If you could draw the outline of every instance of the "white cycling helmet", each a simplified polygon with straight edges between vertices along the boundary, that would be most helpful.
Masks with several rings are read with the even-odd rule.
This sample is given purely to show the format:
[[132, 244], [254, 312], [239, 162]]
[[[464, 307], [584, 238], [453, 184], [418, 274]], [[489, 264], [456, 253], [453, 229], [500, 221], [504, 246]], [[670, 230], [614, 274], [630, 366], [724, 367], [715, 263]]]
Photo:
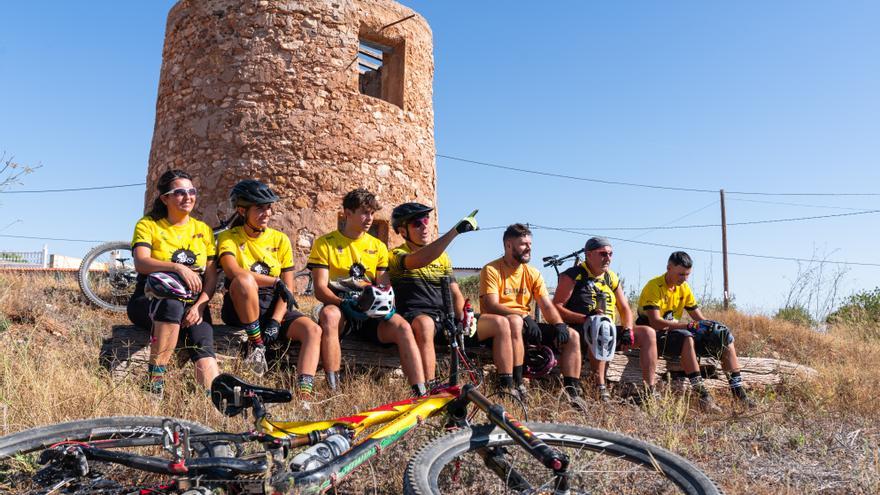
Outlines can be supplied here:
[[190, 290], [180, 276], [172, 272], [155, 272], [148, 275], [145, 283], [144, 290], [146, 296], [150, 299], [175, 299], [187, 303], [192, 302], [195, 296]]
[[395, 311], [394, 304], [394, 293], [393, 288], [389, 286], [373, 285], [365, 286], [357, 301], [358, 308], [369, 318], [390, 319], [393, 315]]
[[585, 322], [582, 335], [594, 358], [601, 361], [611, 361], [614, 355], [616, 344], [616, 328], [611, 319], [605, 315], [592, 315]]

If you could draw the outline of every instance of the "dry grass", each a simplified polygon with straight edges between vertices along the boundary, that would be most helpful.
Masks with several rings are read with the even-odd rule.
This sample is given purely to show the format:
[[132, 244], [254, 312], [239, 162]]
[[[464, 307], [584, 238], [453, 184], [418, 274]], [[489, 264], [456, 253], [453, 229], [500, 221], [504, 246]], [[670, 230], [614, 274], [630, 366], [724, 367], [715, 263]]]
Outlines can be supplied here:
[[[660, 403], [641, 409], [623, 404], [603, 406], [593, 402], [587, 415], [572, 412], [560, 399], [558, 385], [533, 386], [528, 419], [579, 423], [622, 432], [670, 449], [700, 465], [728, 493], [786, 494], [791, 493], [880, 493], [880, 413], [875, 402], [880, 374], [880, 341], [861, 338], [866, 333], [853, 328], [832, 327], [827, 335], [782, 321], [730, 312], [711, 314], [735, 330], [740, 354], [776, 357], [809, 365], [819, 370], [819, 378], [812, 382], [788, 383], [781, 387], [753, 391], [762, 404], [757, 411], [739, 414], [726, 394], [719, 394], [719, 403], [730, 413], [716, 418], [699, 413], [686, 397], [667, 394]], [[139, 375], [114, 383], [98, 363], [98, 348], [113, 324], [127, 323], [125, 316], [96, 310], [84, 304], [72, 277], [44, 275], [0, 273], [0, 432], [6, 434], [34, 426], [93, 416], [135, 414], [176, 416], [199, 421], [219, 429], [242, 430], [249, 426], [243, 418], [226, 419], [217, 413], [202, 393], [196, 393], [190, 366], [171, 369], [165, 402], [153, 404], [138, 389]], [[310, 412], [295, 403], [273, 408], [274, 415], [287, 419], [313, 419], [343, 415], [407, 396], [408, 386], [388, 374], [353, 375], [340, 395], [325, 399]], [[438, 432], [428, 427], [364, 468], [343, 485], [342, 492], [399, 493], [404, 460], [428, 437]], [[294, 376], [288, 372], [274, 372], [260, 381], [268, 385], [289, 386]], [[236, 362], [224, 362], [222, 369], [247, 376]]]

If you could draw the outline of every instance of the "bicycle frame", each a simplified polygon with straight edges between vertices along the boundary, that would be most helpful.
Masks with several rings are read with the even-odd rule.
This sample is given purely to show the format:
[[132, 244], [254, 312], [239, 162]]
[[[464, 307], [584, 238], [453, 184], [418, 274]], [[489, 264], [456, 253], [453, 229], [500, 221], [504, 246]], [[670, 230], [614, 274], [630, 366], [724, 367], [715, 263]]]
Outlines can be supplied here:
[[[391, 403], [350, 416], [315, 422], [274, 423], [264, 418], [259, 421], [260, 427], [274, 429], [265, 432], [277, 438], [285, 438], [290, 435], [306, 435], [313, 432], [340, 426], [349, 427], [359, 433], [372, 426], [384, 425], [357, 443], [346, 453], [334, 459], [323, 467], [303, 473], [295, 473], [283, 479], [270, 482], [271, 491], [281, 493], [291, 492], [295, 489], [300, 493], [320, 493], [337, 484], [358, 467], [401, 439], [425, 420], [446, 411], [450, 413], [450, 418], [456, 426], [466, 426], [464, 410], [467, 403], [472, 403], [485, 412], [490, 421], [503, 429], [515, 442], [556, 475], [555, 487], [564, 492], [568, 486], [567, 468], [569, 461], [565, 455], [548, 446], [516, 419], [508, 414], [500, 405], [494, 404], [469, 384], [461, 388], [457, 386], [448, 386], [429, 396]], [[512, 480], [518, 477], [518, 473], [510, 473]]]
[[341, 426], [355, 431], [354, 440], [365, 430], [372, 427], [380, 427], [355, 444], [347, 453], [336, 458], [326, 465], [313, 471], [293, 474], [286, 479], [278, 481], [271, 486], [273, 490], [282, 493], [290, 491], [295, 487], [304, 493], [321, 492], [338, 483], [358, 467], [401, 439], [425, 420], [442, 412], [447, 406], [461, 395], [461, 391], [456, 387], [446, 387], [429, 396], [390, 403], [349, 416], [315, 422], [301, 422], [279, 423], [263, 418], [259, 423], [260, 428], [265, 429], [265, 433], [276, 438], [286, 438], [291, 435], [306, 435], [313, 432]]

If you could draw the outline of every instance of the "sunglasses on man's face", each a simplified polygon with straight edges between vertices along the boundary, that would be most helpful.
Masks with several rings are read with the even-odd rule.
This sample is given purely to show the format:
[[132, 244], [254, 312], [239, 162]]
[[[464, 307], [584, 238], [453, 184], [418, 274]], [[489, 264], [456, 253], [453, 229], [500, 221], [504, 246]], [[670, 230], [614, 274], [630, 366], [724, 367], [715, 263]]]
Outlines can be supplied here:
[[409, 225], [416, 228], [423, 227], [427, 226], [429, 222], [429, 218], [427, 216], [419, 218], [410, 220]]
[[195, 197], [197, 194], [196, 188], [177, 188], [167, 192], [163, 194], [163, 196], [172, 195], [178, 198], [182, 198], [186, 196], [191, 196]]
[[613, 256], [613, 252], [611, 251], [602, 251], [596, 253], [599, 257], [606, 258], [610, 258]]

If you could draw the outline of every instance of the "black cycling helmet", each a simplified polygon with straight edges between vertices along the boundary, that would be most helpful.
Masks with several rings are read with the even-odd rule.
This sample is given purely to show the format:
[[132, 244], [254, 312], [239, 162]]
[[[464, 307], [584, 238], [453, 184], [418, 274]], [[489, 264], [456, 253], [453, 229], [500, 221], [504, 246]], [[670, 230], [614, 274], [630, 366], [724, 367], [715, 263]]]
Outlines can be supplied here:
[[270, 204], [279, 201], [278, 196], [265, 184], [257, 180], [251, 179], [247, 179], [239, 182], [232, 188], [230, 195], [230, 200], [233, 207], [246, 207], [254, 205]]
[[392, 228], [395, 232], [409, 220], [423, 216], [424, 216], [435, 209], [416, 202], [408, 202], [395, 207], [392, 212]]

